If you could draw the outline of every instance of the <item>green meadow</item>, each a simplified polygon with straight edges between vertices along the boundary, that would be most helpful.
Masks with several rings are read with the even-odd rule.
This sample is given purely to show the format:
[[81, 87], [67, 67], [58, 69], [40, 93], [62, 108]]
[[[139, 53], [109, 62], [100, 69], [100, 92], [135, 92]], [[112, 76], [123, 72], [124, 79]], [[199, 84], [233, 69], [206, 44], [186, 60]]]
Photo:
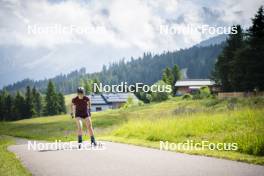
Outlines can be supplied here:
[[[207, 148], [203, 150], [172, 150], [179, 152], [223, 158], [251, 163], [264, 165], [264, 97], [248, 98], [236, 98], [223, 100], [213, 99], [214, 98], [199, 100], [183, 100], [179, 98], [172, 98], [164, 102], [147, 104], [139, 106], [135, 106], [113, 110], [109, 110], [102, 112], [93, 112], [92, 117], [93, 123], [97, 139], [127, 143], [155, 148], [160, 148], [160, 141], [167, 141], [171, 143], [183, 143], [190, 140], [196, 143], [207, 141], [211, 143], [237, 143], [238, 150], [234, 151], [214, 150]], [[10, 122], [0, 122], [0, 134], [39, 140], [46, 140], [50, 141], [59, 140], [65, 141], [76, 140], [75, 130], [76, 129], [74, 120], [68, 115], [57, 115], [59, 116], [42, 117]], [[68, 107], [71, 98], [66, 96], [66, 103]], [[88, 141], [88, 136], [84, 138]]]
[[0, 175], [3, 176], [11, 176], [16, 175], [23, 176], [27, 176], [31, 175], [22, 165], [19, 160], [18, 161], [15, 155], [15, 154], [8, 151], [7, 148], [10, 144], [11, 145], [16, 143], [9, 137], [4, 136], [0, 136], [0, 166], [1, 164], [0, 171]]

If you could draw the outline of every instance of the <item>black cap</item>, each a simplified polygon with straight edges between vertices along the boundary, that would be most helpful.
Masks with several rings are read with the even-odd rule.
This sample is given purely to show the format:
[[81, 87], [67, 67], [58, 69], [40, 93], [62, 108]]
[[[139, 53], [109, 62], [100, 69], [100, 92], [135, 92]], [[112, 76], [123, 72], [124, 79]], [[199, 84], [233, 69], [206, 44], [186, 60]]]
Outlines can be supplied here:
[[85, 94], [84, 93], [84, 88], [82, 87], [78, 87], [77, 89], [77, 93]]

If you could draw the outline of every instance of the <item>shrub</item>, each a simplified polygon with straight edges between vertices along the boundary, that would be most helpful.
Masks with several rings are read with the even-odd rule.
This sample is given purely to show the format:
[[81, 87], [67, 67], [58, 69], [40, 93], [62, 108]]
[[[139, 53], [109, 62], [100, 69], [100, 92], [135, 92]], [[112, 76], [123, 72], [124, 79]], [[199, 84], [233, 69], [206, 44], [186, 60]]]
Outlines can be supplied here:
[[[152, 98], [152, 102], [153, 101], [159, 102], [167, 100], [169, 98], [170, 92], [165, 92], [165, 91], [163, 92], [152, 92], [151, 94]], [[161, 80], [156, 83], [154, 84], [160, 86], [164, 86], [168, 85], [163, 81]]]
[[132, 97], [129, 96], [126, 103], [122, 106], [122, 108], [126, 109], [135, 105], [135, 103]]
[[146, 98], [148, 102], [151, 102], [152, 100], [153, 99], [151, 94], [146, 94]]
[[193, 98], [191, 94], [187, 93], [188, 94], [184, 94], [182, 97], [182, 99], [187, 99], [188, 100]]
[[200, 91], [198, 91], [193, 95], [193, 99], [202, 99], [211, 97], [211, 93], [209, 87], [207, 86], [203, 86], [205, 87], [202, 87], [198, 90]]

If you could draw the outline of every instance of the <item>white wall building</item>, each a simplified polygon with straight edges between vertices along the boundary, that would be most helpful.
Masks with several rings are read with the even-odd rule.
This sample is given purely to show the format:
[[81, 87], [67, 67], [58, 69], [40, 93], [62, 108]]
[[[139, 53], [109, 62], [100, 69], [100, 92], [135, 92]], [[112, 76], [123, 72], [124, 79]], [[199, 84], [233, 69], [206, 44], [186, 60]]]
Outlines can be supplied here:
[[215, 82], [209, 79], [188, 79], [186, 80], [180, 80], [175, 83], [175, 87], [177, 87], [177, 94], [180, 95], [187, 93], [191, 93], [191, 92], [199, 90], [200, 88], [204, 86], [208, 86], [211, 90], [215, 84]]
[[114, 109], [119, 108], [124, 104], [126, 103], [129, 97], [133, 98], [133, 100], [138, 100], [136, 96], [132, 93], [105, 93], [101, 94], [94, 94], [87, 96], [90, 98], [91, 102], [91, 110], [92, 112], [99, 111], [103, 111], [109, 109]]

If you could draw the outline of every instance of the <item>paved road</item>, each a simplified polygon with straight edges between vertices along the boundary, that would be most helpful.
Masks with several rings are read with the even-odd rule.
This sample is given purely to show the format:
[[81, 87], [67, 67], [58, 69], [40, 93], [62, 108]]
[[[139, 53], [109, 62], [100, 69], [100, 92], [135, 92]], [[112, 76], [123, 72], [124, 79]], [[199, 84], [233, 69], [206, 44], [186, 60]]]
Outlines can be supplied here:
[[264, 166], [253, 165], [244, 163], [214, 158], [176, 153], [141, 147], [130, 145], [108, 142], [104, 142], [105, 150], [87, 150], [81, 151], [76, 149], [71, 151], [63, 150], [51, 151], [53, 150], [39, 151], [28, 150], [28, 144], [23, 144], [10, 146], [8, 150], [15, 152], [22, 161], [25, 166], [31, 171], [33, 175], [42, 176], [56, 176], [60, 175], [67, 176], [82, 176], [86, 175], [95, 176], [176, 176], [228, 176], [260, 176], [264, 175]]

